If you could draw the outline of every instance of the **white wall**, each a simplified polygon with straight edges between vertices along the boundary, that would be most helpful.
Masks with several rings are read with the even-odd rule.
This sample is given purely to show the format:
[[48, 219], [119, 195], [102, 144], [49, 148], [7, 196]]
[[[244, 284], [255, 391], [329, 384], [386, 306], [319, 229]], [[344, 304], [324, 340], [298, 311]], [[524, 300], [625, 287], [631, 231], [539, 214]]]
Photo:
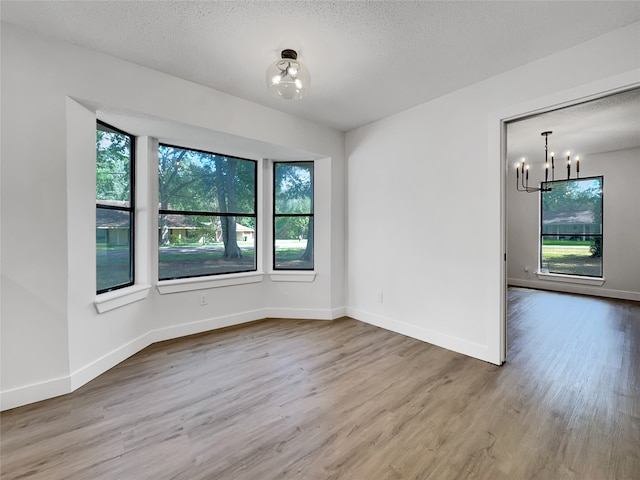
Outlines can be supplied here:
[[[635, 24], [586, 43], [484, 81], [348, 133], [346, 137], [348, 210], [348, 313], [353, 317], [494, 363], [501, 362], [501, 312], [503, 308], [503, 251], [501, 187], [505, 173], [500, 151], [501, 119], [598, 92], [593, 88], [611, 88], [618, 80], [605, 80], [621, 74], [628, 81], [640, 82], [640, 24]], [[377, 301], [381, 291], [383, 302]]]
[[[153, 341], [265, 317], [274, 313], [291, 317], [335, 318], [345, 314], [344, 249], [344, 135], [340, 132], [96, 52], [40, 37], [10, 25], [2, 24], [2, 181], [1, 384], [3, 409], [65, 393], [76, 388]], [[268, 274], [260, 283], [207, 289], [209, 305], [200, 308], [198, 291], [160, 295], [154, 287], [145, 299], [98, 315], [95, 308], [95, 118], [102, 110], [161, 122], [234, 144], [239, 151], [263, 145], [272, 159], [275, 151], [290, 159], [299, 154], [316, 160], [316, 234], [315, 253], [316, 276], [313, 282], [272, 282]], [[149, 165], [148, 197], [137, 213], [148, 234], [142, 241], [148, 247], [137, 254], [148, 256], [140, 277], [153, 284], [155, 270], [153, 223], [154, 165]], [[261, 238], [262, 262], [259, 267], [267, 274], [271, 265], [266, 230]], [[154, 139], [142, 138], [142, 149], [153, 150]], [[261, 184], [262, 202], [269, 201]]]
[[[640, 301], [640, 207], [640, 191], [635, 184], [640, 175], [640, 148], [590, 155], [581, 162], [581, 177], [604, 175], [603, 218], [604, 222], [603, 261], [605, 283], [600, 286], [582, 285], [578, 283], [562, 283], [537, 278], [539, 221], [539, 195], [519, 193], [515, 189], [515, 169], [508, 170], [510, 178], [507, 183], [508, 209], [508, 282], [512, 285], [629, 299]], [[525, 273], [525, 266], [530, 266], [530, 271]]]

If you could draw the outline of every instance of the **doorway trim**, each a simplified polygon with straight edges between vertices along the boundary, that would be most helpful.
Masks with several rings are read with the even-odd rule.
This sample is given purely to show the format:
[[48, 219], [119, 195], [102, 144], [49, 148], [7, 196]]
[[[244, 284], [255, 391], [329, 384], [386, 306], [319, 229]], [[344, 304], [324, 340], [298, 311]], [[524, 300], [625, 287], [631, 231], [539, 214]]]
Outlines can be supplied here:
[[500, 249], [498, 261], [500, 262], [500, 316], [492, 329], [494, 333], [490, 337], [490, 351], [496, 352], [499, 365], [507, 361], [507, 265], [508, 261], [507, 252], [507, 205], [506, 196], [508, 165], [506, 155], [506, 126], [508, 122], [571, 106], [604, 97], [630, 89], [640, 87], [640, 69], [633, 70], [596, 81], [574, 87], [495, 111], [489, 115], [489, 136], [488, 149], [489, 159], [499, 158], [499, 164], [495, 166], [500, 176]]

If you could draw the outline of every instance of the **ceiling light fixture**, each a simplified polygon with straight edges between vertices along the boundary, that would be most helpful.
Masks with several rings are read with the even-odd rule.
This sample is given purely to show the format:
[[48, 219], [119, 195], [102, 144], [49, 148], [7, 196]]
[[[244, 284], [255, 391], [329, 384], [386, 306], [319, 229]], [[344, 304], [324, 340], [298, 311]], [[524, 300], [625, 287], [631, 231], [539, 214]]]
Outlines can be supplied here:
[[[541, 191], [546, 192], [553, 190], [546, 185], [549, 180], [549, 169], [551, 166], [551, 182], [555, 181], [555, 152], [548, 152], [548, 136], [552, 134], [552, 131], [545, 131], [540, 134], [545, 137], [545, 180], [540, 188], [533, 187], [529, 187], [529, 166], [526, 162], [525, 158], [522, 158], [521, 162], [516, 165], [516, 186], [518, 191], [530, 193]], [[571, 175], [571, 151], [566, 151], [567, 180], [569, 180]], [[579, 179], [580, 167], [580, 156], [575, 156], [576, 168], [576, 179]], [[549, 154], [551, 157], [551, 161], [549, 164]], [[522, 179], [519, 178], [522, 173]]]
[[307, 92], [310, 84], [310, 77], [309, 70], [301, 63], [297, 59], [297, 52], [291, 49], [286, 49], [281, 52], [281, 59], [275, 62], [268, 67], [266, 75], [267, 86], [269, 91], [273, 96], [287, 100], [298, 100], [303, 98]]

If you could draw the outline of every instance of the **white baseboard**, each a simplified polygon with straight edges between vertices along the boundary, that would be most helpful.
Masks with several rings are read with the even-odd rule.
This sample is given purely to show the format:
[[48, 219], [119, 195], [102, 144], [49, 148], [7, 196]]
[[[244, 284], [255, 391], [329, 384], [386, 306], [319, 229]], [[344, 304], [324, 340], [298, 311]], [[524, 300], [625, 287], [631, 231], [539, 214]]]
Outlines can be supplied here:
[[281, 308], [269, 308], [265, 309], [266, 318], [279, 318], [302, 319], [325, 320], [334, 320], [346, 315], [346, 307], [331, 309], [303, 309]]
[[67, 394], [71, 391], [71, 378], [68, 376], [58, 378], [3, 391], [0, 394], [0, 410], [4, 411], [28, 404]]
[[443, 334], [429, 329], [404, 322], [357, 309], [347, 308], [347, 314], [352, 318], [398, 333], [459, 353], [491, 363], [495, 363], [488, 346], [471, 342], [455, 337]]
[[257, 309], [219, 317], [215, 317], [168, 327], [152, 330], [149, 334], [152, 343], [173, 339], [214, 330], [227, 327], [246, 323], [266, 318], [264, 314], [264, 309]]
[[615, 290], [594, 286], [536, 280], [508, 278], [508, 285], [519, 287], [579, 294], [627, 300], [640, 301], [640, 293], [638, 292]]
[[290, 318], [332, 320], [346, 315], [346, 307], [331, 309], [299, 309], [281, 308], [261, 309], [243, 312], [231, 315], [213, 318], [152, 330], [140, 336], [83, 366], [67, 376], [23, 386], [0, 392], [0, 411], [6, 410], [70, 393], [150, 345], [157, 342], [209, 331], [250, 322], [267, 318]]
[[347, 307], [338, 307], [340, 308], [335, 308], [330, 310], [331, 314], [331, 319], [335, 320], [345, 316], [347, 316]]
[[104, 355], [71, 373], [70, 378], [70, 392], [82, 386], [136, 353], [142, 350], [151, 344], [150, 337], [150, 332], [149, 332]]

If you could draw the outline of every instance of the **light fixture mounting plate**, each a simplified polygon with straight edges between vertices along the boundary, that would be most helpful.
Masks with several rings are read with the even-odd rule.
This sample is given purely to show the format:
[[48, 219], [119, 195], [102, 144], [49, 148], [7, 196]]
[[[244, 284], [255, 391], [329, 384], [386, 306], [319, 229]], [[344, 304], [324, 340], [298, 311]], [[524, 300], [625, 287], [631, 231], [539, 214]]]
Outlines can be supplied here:
[[281, 59], [286, 59], [297, 60], [297, 52], [294, 50], [290, 49], [289, 49], [282, 50], [281, 55]]

